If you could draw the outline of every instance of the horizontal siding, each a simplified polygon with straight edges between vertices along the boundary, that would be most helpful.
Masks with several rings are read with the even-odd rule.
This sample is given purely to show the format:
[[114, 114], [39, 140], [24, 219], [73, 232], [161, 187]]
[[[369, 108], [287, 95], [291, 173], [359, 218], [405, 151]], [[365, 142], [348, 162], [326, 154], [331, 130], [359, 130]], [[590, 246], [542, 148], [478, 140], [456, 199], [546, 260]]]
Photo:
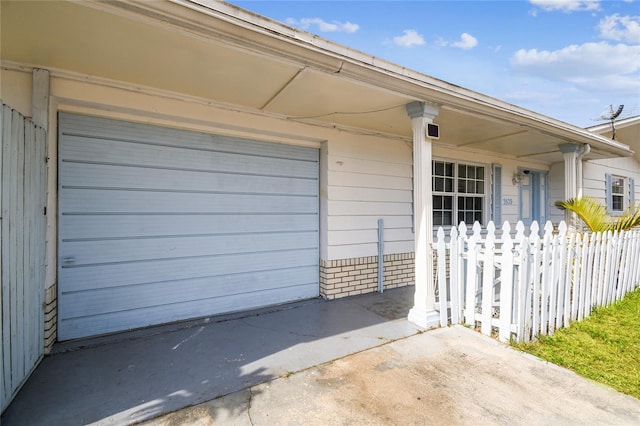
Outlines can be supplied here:
[[618, 158], [599, 160], [592, 160], [585, 163], [583, 171], [584, 179], [584, 195], [592, 197], [600, 200], [605, 203], [605, 174], [609, 173], [623, 177], [635, 179], [635, 201], [640, 200], [640, 163], [633, 157], [627, 157], [625, 158]]
[[[371, 174], [372, 169], [375, 170], [376, 174], [381, 176], [400, 177], [412, 178], [412, 167], [407, 167], [405, 155], [396, 160], [397, 162], [392, 162], [392, 158], [383, 157], [375, 159], [370, 154], [366, 159], [354, 157], [349, 157], [332, 155], [328, 155], [327, 162], [329, 170], [340, 172], [359, 174]], [[366, 155], [366, 152], [359, 155]]]
[[[331, 231], [347, 231], [357, 229], [377, 229], [379, 216], [359, 215], [357, 216], [333, 216], [328, 218], [328, 229]], [[392, 229], [411, 229], [412, 225], [412, 216], [406, 215], [401, 216], [385, 216], [384, 221], [385, 230]]]
[[[328, 259], [352, 258], [377, 255], [377, 237], [378, 219], [384, 219], [385, 233], [385, 254], [410, 252], [414, 251], [413, 216], [413, 186], [412, 147], [404, 142], [370, 137], [354, 137], [348, 140], [329, 141], [327, 160], [327, 231]], [[433, 145], [433, 158], [486, 165], [486, 178], [490, 180], [491, 164], [498, 163], [502, 166], [501, 195], [500, 206], [503, 219], [515, 223], [519, 218], [519, 199], [518, 186], [511, 182], [519, 167], [545, 171], [549, 166], [506, 156], [497, 157], [491, 152], [483, 153], [449, 148], [442, 145]], [[487, 218], [490, 214], [490, 194], [486, 194]]]
[[[336, 259], [349, 259], [354, 258], [354, 253], [377, 253], [378, 248], [376, 243], [367, 243], [353, 244], [354, 243], [348, 245], [332, 246], [332, 252]], [[415, 245], [413, 241], [392, 242], [387, 242], [385, 239], [384, 254], [392, 254], [414, 252], [415, 248]], [[378, 254], [370, 254], [370, 256], [374, 256]]]
[[376, 174], [375, 164], [373, 164], [369, 174], [337, 171], [329, 171], [328, 180], [328, 185], [332, 187], [368, 188], [375, 189], [386, 189], [407, 191], [412, 189], [412, 178], [408, 178], [403, 176], [389, 176]]
[[327, 158], [327, 240], [329, 259], [351, 258], [378, 255], [378, 219], [384, 219], [385, 231], [385, 253], [409, 252], [413, 250], [412, 215], [412, 161], [411, 148], [401, 141], [376, 138], [355, 138], [347, 140], [330, 141]]
[[[373, 243], [377, 244], [378, 240], [378, 232], [377, 228], [371, 229], [336, 231], [330, 233], [329, 240], [329, 244], [334, 245], [352, 245], [354, 240], [364, 244], [369, 243]], [[396, 229], [389, 229], [385, 228], [385, 244], [388, 242], [394, 242], [413, 241], [413, 234], [410, 229], [406, 228]]]
[[369, 188], [340, 187], [336, 186], [332, 188], [332, 199], [338, 201], [348, 201], [367, 202], [373, 199], [383, 202], [402, 203], [411, 203], [413, 192], [409, 190]]

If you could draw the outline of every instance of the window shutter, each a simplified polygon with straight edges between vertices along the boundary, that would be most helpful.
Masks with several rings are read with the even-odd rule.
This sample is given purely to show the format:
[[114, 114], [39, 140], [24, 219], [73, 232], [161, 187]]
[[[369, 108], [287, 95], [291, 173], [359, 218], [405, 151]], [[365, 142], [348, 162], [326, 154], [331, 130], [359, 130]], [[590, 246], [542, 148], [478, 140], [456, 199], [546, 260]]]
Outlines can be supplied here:
[[630, 177], [629, 179], [628, 177], [629, 187], [629, 205], [633, 207], [635, 200], [635, 182], [634, 178]]
[[501, 209], [502, 189], [501, 164], [492, 164], [492, 219], [497, 228], [502, 225]]
[[613, 207], [611, 188], [612, 186], [612, 175], [607, 173], [606, 175], [605, 173], [605, 192], [606, 206], [608, 211], [611, 212]]

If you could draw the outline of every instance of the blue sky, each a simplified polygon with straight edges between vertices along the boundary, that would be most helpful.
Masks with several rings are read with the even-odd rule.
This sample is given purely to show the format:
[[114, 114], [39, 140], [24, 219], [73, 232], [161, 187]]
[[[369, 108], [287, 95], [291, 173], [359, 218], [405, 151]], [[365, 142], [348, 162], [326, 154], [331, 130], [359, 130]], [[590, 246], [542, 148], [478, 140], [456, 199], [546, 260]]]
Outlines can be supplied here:
[[543, 0], [461, 1], [455, 0], [391, 1], [261, 1], [230, 1], [241, 7], [367, 53], [446, 81], [582, 127], [603, 123], [600, 117], [609, 111], [609, 106], [626, 105], [622, 117], [640, 115], [640, 0]]

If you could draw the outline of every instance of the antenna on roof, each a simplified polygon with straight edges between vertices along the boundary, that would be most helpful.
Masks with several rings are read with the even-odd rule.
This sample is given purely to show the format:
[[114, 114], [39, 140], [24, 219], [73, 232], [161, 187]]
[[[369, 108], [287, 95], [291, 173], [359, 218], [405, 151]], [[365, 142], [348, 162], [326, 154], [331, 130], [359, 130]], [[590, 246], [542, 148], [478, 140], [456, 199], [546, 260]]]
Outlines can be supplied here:
[[611, 121], [612, 133], [612, 140], [615, 140], [616, 134], [615, 124], [615, 120], [622, 112], [624, 108], [624, 105], [619, 105], [619, 106], [615, 112], [612, 105], [610, 105], [610, 111], [607, 115], [607, 113], [603, 114], [600, 118], [604, 120], [609, 120]]

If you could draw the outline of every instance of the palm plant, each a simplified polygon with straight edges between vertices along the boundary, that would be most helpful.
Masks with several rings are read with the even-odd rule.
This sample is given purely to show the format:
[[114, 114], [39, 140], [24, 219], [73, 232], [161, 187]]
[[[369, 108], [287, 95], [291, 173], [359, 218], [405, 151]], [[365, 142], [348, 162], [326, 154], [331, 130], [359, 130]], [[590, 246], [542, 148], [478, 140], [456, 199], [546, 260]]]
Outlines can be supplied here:
[[596, 200], [588, 197], [583, 197], [561, 201], [556, 201], [555, 205], [563, 210], [568, 210], [575, 213], [585, 224], [591, 232], [599, 232], [628, 230], [640, 226], [640, 205], [634, 206], [629, 206], [621, 216], [612, 217], [607, 211], [606, 207]]

